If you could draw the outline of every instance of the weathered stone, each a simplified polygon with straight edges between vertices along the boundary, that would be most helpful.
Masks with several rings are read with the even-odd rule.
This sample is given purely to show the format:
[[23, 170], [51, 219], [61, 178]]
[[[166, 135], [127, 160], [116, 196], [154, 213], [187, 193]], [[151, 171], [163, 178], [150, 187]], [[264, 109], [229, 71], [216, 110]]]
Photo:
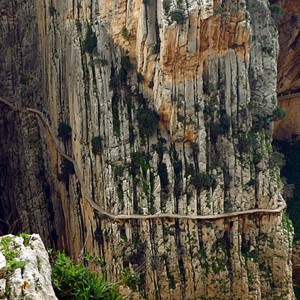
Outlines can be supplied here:
[[[33, 107], [44, 113], [51, 125], [50, 130], [36, 114], [12, 111], [2, 103], [0, 107], [0, 157], [5, 173], [0, 176], [3, 216], [13, 215], [6, 220], [9, 225], [38, 232], [55, 247], [65, 248], [75, 258], [83, 251], [95, 252], [104, 258], [110, 277], [119, 282], [124, 264], [140, 271], [144, 280], [138, 292], [147, 299], [249, 299], [294, 298], [291, 280], [291, 246], [286, 239], [293, 234], [282, 229], [281, 213], [255, 213], [212, 220], [190, 220], [172, 217], [147, 220], [116, 220], [105, 218], [89, 204], [98, 205], [110, 213], [143, 215], [167, 212], [171, 214], [213, 216], [223, 213], [256, 209], [275, 209], [283, 203], [278, 195], [278, 169], [269, 168], [272, 128], [268, 119], [276, 105], [276, 59], [278, 51], [277, 31], [266, 0], [239, 1], [172, 1], [169, 12], [164, 1], [80, 1], [29, 1], [12, 4], [7, 0], [0, 3], [2, 15], [0, 45], [1, 80], [3, 87], [0, 96], [25, 107]], [[139, 114], [147, 105], [160, 114], [160, 121], [152, 137], [142, 137]], [[58, 182], [62, 158], [57, 151], [58, 147], [75, 160], [76, 173]], [[85, 41], [88, 23], [97, 37], [97, 46], [92, 53], [86, 52]], [[62, 122], [71, 125], [72, 137], [65, 143], [57, 139], [57, 129]], [[101, 136], [102, 152], [96, 155], [92, 150], [92, 138]], [[18, 28], [14, 34], [10, 29], [12, 21]], [[126, 59], [127, 51], [132, 65]]]
[[[19, 267], [15, 269], [9, 270], [4, 274], [2, 276], [1, 286], [4, 290], [4, 294], [10, 299], [16, 300], [21, 299], [33, 300], [42, 299], [47, 299], [52, 300], [57, 299], [54, 293], [51, 281], [51, 269], [48, 254], [39, 235], [35, 234], [28, 236], [29, 241], [28, 245], [24, 245], [24, 241], [23, 238], [10, 235], [11, 241], [9, 247], [10, 250], [18, 252], [18, 257], [15, 258], [16, 262], [20, 262], [24, 263], [23, 268]], [[1, 295], [2, 288], [0, 288], [0, 293]], [[7, 291], [9, 291], [9, 295], [7, 295]]]

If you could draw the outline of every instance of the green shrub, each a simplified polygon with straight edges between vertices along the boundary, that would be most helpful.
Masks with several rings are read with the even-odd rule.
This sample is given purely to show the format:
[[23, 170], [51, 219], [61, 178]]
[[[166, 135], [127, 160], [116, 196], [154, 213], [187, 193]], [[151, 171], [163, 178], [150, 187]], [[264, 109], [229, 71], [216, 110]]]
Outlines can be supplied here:
[[259, 144], [259, 143], [256, 137], [252, 135], [242, 135], [239, 139], [239, 143], [238, 148], [241, 153], [248, 153], [252, 152], [252, 150], [257, 148]]
[[104, 66], [108, 66], [109, 64], [108, 60], [106, 59], [100, 59], [99, 63], [100, 61], [100, 65], [104, 67]]
[[[217, 109], [217, 99], [215, 98], [210, 98], [208, 102], [207, 100], [205, 103], [204, 111], [203, 112], [206, 117], [212, 116]], [[204, 85], [203, 83], [203, 90], [204, 88], [206, 89], [211, 84], [207, 85]], [[206, 90], [203, 91], [208, 94], [210, 93], [210, 91]]]
[[130, 288], [131, 290], [136, 291], [138, 285], [140, 281], [140, 279], [139, 275], [134, 272], [130, 272], [132, 271], [128, 268], [127, 268], [122, 271], [122, 283]]
[[148, 85], [148, 86], [151, 90], [152, 88], [153, 90], [154, 84], [153, 80], [151, 80]]
[[109, 84], [109, 88], [110, 90], [114, 90], [119, 87], [120, 83], [120, 81], [118, 75], [114, 75], [116, 76], [112, 76], [110, 79]]
[[257, 151], [256, 150], [253, 154], [253, 162], [255, 165], [259, 164], [262, 160], [263, 159], [263, 155]]
[[123, 70], [125, 70], [127, 73], [132, 67], [132, 63], [131, 65], [130, 59], [128, 55], [125, 55], [121, 57], [121, 63]]
[[61, 138], [63, 142], [66, 142], [71, 136], [72, 129], [71, 128], [68, 124], [64, 123], [60, 123], [58, 127], [58, 137]]
[[167, 189], [169, 184], [168, 174], [167, 169], [167, 167], [165, 163], [160, 162], [158, 165], [158, 172], [160, 179], [160, 181], [162, 189]]
[[91, 142], [92, 144], [92, 151], [94, 155], [100, 155], [102, 151], [102, 144], [103, 138], [99, 135], [100, 136], [93, 137]]
[[60, 181], [64, 181], [66, 182], [69, 178], [69, 176], [74, 174], [75, 172], [74, 166], [72, 162], [64, 158], [62, 161], [61, 166], [61, 172], [58, 177], [58, 178]]
[[220, 125], [221, 124], [211, 122], [209, 125], [210, 131], [210, 136], [212, 143], [216, 143], [219, 135], [222, 134], [222, 129]]
[[223, 114], [220, 119], [220, 127], [222, 134], [224, 134], [229, 133], [231, 125], [231, 117], [226, 114]]
[[281, 16], [281, 17], [284, 16], [284, 12], [280, 6], [276, 4], [274, 4], [270, 6], [271, 13], [274, 14]]
[[56, 8], [55, 7], [51, 5], [49, 8], [49, 12], [51, 17], [53, 17], [57, 12]]
[[204, 80], [203, 83], [203, 92], [208, 95], [209, 95], [213, 92], [215, 88], [213, 83], [209, 82], [208, 80]]
[[271, 117], [271, 118], [273, 121], [277, 121], [285, 118], [286, 117], [286, 113], [285, 112], [281, 107], [276, 107], [273, 111], [273, 113]]
[[29, 244], [30, 236], [30, 235], [26, 233], [20, 233], [20, 235], [18, 236], [22, 237], [24, 242], [23, 243], [26, 248]]
[[7, 237], [3, 237], [0, 243], [0, 251], [4, 256], [6, 260], [6, 263], [7, 271], [11, 271], [15, 270], [19, 268], [23, 271], [24, 268], [26, 264], [24, 261], [19, 261], [20, 254], [19, 250], [13, 249], [11, 248], [15, 247], [11, 244], [12, 238], [8, 236]]
[[55, 292], [57, 296], [60, 300], [68, 300], [72, 299], [77, 300], [102, 299], [119, 300], [123, 299], [119, 293], [117, 285], [108, 282], [105, 275], [92, 272], [88, 270], [81, 264], [74, 264], [70, 258], [69, 258], [63, 253], [58, 252], [52, 271], [52, 281]]
[[93, 26], [89, 25], [88, 26], [85, 39], [83, 43], [83, 47], [86, 52], [92, 54], [92, 53], [97, 46], [97, 38], [95, 33], [93, 32], [92, 27]]
[[124, 165], [116, 165], [113, 167], [115, 179], [119, 179], [117, 178], [123, 177], [124, 173]]
[[139, 83], [143, 83], [144, 82], [144, 78], [142, 74], [139, 72], [137, 74], [137, 82]]
[[153, 110], [146, 107], [147, 108], [140, 108], [137, 113], [137, 118], [139, 130], [141, 137], [145, 137], [149, 138], [150, 137], [157, 131], [158, 127], [159, 117], [157, 113]]
[[166, 14], [168, 14], [170, 10], [171, 5], [171, 1], [169, 0], [163, 0], [163, 7]]
[[272, 153], [269, 159], [269, 164], [270, 168], [278, 167], [280, 168], [284, 167], [286, 162], [285, 161], [284, 155], [281, 153], [276, 151]]
[[124, 195], [123, 188], [121, 183], [119, 183], [117, 187], [117, 196], [118, 198], [121, 203], [124, 203]]
[[119, 116], [119, 95], [116, 93], [114, 93], [112, 99], [112, 104], [111, 104], [113, 120], [113, 130], [114, 134], [118, 137], [120, 136], [120, 132], [121, 128], [120, 129], [121, 124]]
[[186, 166], [185, 176], [187, 179], [190, 175], [192, 178], [194, 177], [196, 173], [194, 165], [191, 163]]
[[190, 146], [192, 151], [193, 155], [196, 156], [198, 155], [200, 151], [198, 143], [194, 142], [191, 142]]
[[208, 189], [214, 186], [215, 184], [216, 183], [214, 178], [212, 178], [212, 176], [208, 174], [203, 172], [204, 173], [197, 173], [192, 176], [191, 181], [192, 185], [193, 185], [199, 193], [201, 190]]
[[129, 41], [130, 37], [130, 35], [127, 28], [126, 27], [125, 25], [122, 29], [121, 34], [123, 38], [127, 41]]
[[82, 30], [82, 25], [79, 19], [75, 20], [75, 25], [78, 32], [81, 32]]
[[183, 22], [185, 18], [184, 11], [183, 9], [176, 9], [170, 12], [171, 19], [174, 23], [175, 20], [177, 23], [181, 23]]
[[131, 153], [131, 161], [130, 172], [132, 176], [136, 176], [139, 173], [140, 169], [141, 167], [144, 177], [146, 177], [148, 169], [150, 169], [150, 166], [149, 159], [147, 158], [145, 153], [141, 151], [139, 151]]
[[196, 102], [194, 106], [195, 112], [200, 112], [201, 108], [200, 103]]

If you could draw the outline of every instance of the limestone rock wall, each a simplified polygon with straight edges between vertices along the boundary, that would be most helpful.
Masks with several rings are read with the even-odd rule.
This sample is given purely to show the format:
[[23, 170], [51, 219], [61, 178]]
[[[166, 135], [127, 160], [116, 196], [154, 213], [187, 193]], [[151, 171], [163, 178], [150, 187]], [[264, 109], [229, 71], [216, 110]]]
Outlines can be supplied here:
[[51, 269], [48, 254], [39, 235], [34, 234], [32, 235], [25, 235], [25, 238], [11, 235], [2, 236], [0, 239], [0, 299], [8, 300], [29, 299], [35, 300], [40, 299], [46, 299], [53, 300], [57, 299], [54, 293], [51, 281]]
[[[43, 133], [36, 119], [28, 115], [18, 113], [1, 104], [0, 109], [0, 163], [1, 167], [0, 184], [0, 234], [21, 232], [19, 231], [39, 232], [46, 244], [54, 248], [64, 240], [64, 220], [61, 210], [61, 202], [59, 189], [52, 175], [57, 173], [55, 162], [48, 159], [47, 146], [43, 141]], [[39, 47], [39, 40], [35, 4], [31, 1], [2, 1], [0, 5], [1, 22], [0, 63], [0, 96], [19, 106], [43, 107], [43, 99], [41, 95], [41, 63]]]
[[279, 9], [275, 9], [273, 13], [274, 18], [278, 21], [279, 29], [280, 33], [279, 38], [281, 49], [278, 60], [278, 94], [284, 94], [291, 93], [299, 91], [300, 84], [299, 79], [299, 49], [300, 33], [300, 29], [299, 2], [271, 1], [272, 5], [274, 6], [278, 5]]
[[[278, 192], [278, 168], [270, 168], [272, 125], [269, 120], [276, 105], [276, 60], [278, 52], [277, 32], [267, 1], [139, 1], [33, 1], [3, 2], [1, 12], [4, 16], [5, 42], [1, 49], [5, 88], [1, 96], [12, 99], [20, 106], [33, 107], [44, 112], [56, 133], [60, 123], [68, 123], [72, 129], [72, 137], [64, 142], [60, 139], [60, 145], [68, 155], [74, 158], [84, 181], [84, 188], [75, 175], [66, 176], [62, 182], [57, 179], [64, 171], [59, 167], [63, 161], [43, 126], [30, 118], [32, 131], [39, 137], [32, 144], [24, 134], [28, 128], [27, 123], [19, 125], [18, 120], [26, 117], [20, 113], [7, 112], [8, 108], [1, 105], [1, 117], [7, 128], [15, 128], [17, 140], [9, 139], [4, 131], [5, 141], [1, 147], [1, 162], [11, 174], [0, 177], [2, 185], [1, 203], [8, 212], [11, 206], [20, 215], [23, 202], [17, 196], [15, 185], [22, 186], [21, 179], [4, 184], [6, 179], [12, 178], [18, 163], [18, 159], [8, 157], [8, 146], [18, 148], [17, 158], [27, 158], [41, 148], [46, 181], [51, 192], [48, 198], [42, 195], [43, 186], [34, 175], [21, 168], [20, 174], [33, 181], [34, 188], [41, 191], [37, 201], [44, 205], [40, 217], [32, 218], [34, 209], [28, 208], [23, 210], [26, 217], [37, 222], [31, 230], [44, 230], [43, 238], [56, 241], [56, 246], [67, 249], [74, 258], [83, 250], [101, 254], [108, 267], [110, 276], [119, 280], [122, 268], [129, 266], [141, 273], [140, 295], [148, 299], [273, 299], [279, 298], [293, 299], [291, 280], [291, 244], [292, 230], [283, 228], [282, 214], [255, 214], [209, 222], [177, 220], [171, 218], [148, 220], [113, 221], [94, 211], [84, 198], [87, 191], [95, 202], [109, 212], [116, 214], [155, 214], [159, 212], [195, 215], [211, 215], [259, 208], [272, 210], [282, 204]], [[10, 45], [11, 26], [31, 29], [29, 38], [20, 28], [14, 36], [16, 40]], [[15, 60], [15, 43], [22, 51], [23, 63]], [[20, 66], [24, 67], [25, 61], [30, 67], [25, 78], [21, 77]], [[52, 220], [49, 225], [38, 227], [46, 220]], [[22, 95], [22, 90], [35, 96], [30, 97]], [[25, 186], [20, 193], [25, 197]]]

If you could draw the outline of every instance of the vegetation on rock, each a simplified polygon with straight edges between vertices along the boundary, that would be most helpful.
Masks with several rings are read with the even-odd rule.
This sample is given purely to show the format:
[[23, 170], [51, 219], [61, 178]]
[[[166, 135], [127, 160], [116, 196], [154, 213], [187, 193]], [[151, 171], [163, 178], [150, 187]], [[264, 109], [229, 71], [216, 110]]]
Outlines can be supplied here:
[[122, 28], [121, 34], [123, 38], [127, 41], [129, 41], [130, 37], [128, 30], [125, 26]]
[[93, 137], [92, 142], [91, 140], [92, 146], [92, 151], [94, 155], [98, 155], [101, 154], [102, 150], [102, 144], [103, 138], [99, 135], [100, 136]]
[[59, 124], [58, 131], [58, 137], [62, 139], [63, 142], [66, 142], [71, 136], [72, 129], [71, 128], [67, 123], [63, 123], [63, 122]]
[[97, 38], [95, 33], [93, 32], [92, 27], [93, 26], [89, 25], [88, 26], [85, 39], [83, 42], [83, 47], [84, 49], [87, 53], [92, 54], [94, 50], [97, 46]]
[[64, 158], [62, 161], [61, 166], [61, 172], [58, 177], [59, 180], [67, 182], [69, 178], [69, 176], [74, 174], [75, 172], [74, 166], [73, 163], [68, 160]]
[[137, 117], [139, 128], [140, 134], [142, 137], [146, 137], [148, 138], [150, 137], [157, 131], [158, 127], [159, 116], [158, 115], [155, 111], [147, 107], [143, 107], [145, 108], [140, 108], [137, 113]]
[[286, 114], [284, 110], [280, 107], [276, 107], [274, 110], [272, 115], [271, 118], [273, 121], [277, 121], [285, 118], [286, 116]]
[[12, 243], [11, 244], [12, 238], [13, 237], [8, 236], [1, 238], [0, 245], [0, 250], [2, 254], [3, 254], [6, 260], [6, 263], [7, 271], [12, 271], [17, 269], [20, 268], [23, 270], [25, 266], [25, 262], [24, 261], [20, 261], [19, 256], [20, 258], [20, 254], [19, 250], [15, 249]]
[[173, 23], [175, 20], [177, 23], [181, 23], [183, 22], [185, 18], [184, 11], [183, 9], [176, 9], [170, 12], [171, 21], [172, 19]]
[[208, 174], [203, 172], [204, 173], [194, 173], [196, 174], [192, 175], [191, 182], [192, 184], [196, 189], [199, 192], [203, 190], [208, 189], [214, 186], [215, 184], [215, 179], [213, 178]]
[[81, 263], [76, 264], [69, 258], [64, 253], [58, 252], [55, 261], [52, 272], [52, 281], [55, 292], [57, 296], [60, 300], [67, 300], [71, 299], [78, 300], [101, 299], [120, 300], [123, 298], [118, 291], [118, 285], [109, 282], [106, 275], [90, 271], [84, 267]]

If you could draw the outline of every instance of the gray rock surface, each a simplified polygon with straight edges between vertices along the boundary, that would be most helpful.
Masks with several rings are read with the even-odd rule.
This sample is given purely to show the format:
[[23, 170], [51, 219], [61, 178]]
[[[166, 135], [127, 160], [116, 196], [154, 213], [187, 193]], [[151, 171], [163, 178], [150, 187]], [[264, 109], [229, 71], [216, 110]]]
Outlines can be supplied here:
[[[60, 123], [70, 124], [73, 136], [66, 142], [59, 140], [60, 148], [75, 160], [84, 183], [80, 184], [77, 176], [71, 174], [63, 181], [58, 180], [62, 160], [48, 131], [33, 116], [12, 111], [5, 105], [0, 104], [0, 148], [1, 174], [0, 178], [2, 211], [0, 217], [6, 221], [4, 229], [37, 231], [55, 247], [63, 248], [76, 258], [83, 249], [104, 257], [110, 277], [119, 282], [124, 265], [140, 270], [144, 282], [139, 289], [141, 297], [152, 299], [276, 299], [293, 299], [291, 264], [291, 249], [292, 229], [284, 229], [283, 214], [255, 214], [211, 221], [179, 220], [171, 219], [118, 221], [109, 219], [94, 211], [86, 200], [87, 193], [104, 209], [113, 214], [155, 214], [161, 212], [195, 215], [215, 215], [258, 208], [273, 209], [279, 207], [279, 168], [270, 168], [272, 129], [270, 117], [276, 105], [276, 58], [278, 51], [277, 34], [267, 0], [193, 1], [170, 1], [170, 10], [166, 9], [165, 1], [108, 0], [84, 1], [43, 1], [33, 0], [12, 2], [5, 0], [0, 3], [3, 20], [0, 24], [0, 74], [3, 87], [0, 95], [20, 106], [36, 108], [46, 115], [56, 134]], [[138, 117], [139, 111], [146, 104], [160, 115], [160, 120], [155, 134], [148, 139], [143, 139]], [[86, 34], [90, 25], [97, 38], [97, 44], [93, 51], [86, 52]], [[101, 135], [101, 152], [93, 154], [92, 139]], [[123, 64], [127, 54], [133, 67]], [[180, 21], [175, 21], [173, 13], [179, 10]], [[12, 33], [11, 24], [18, 29]]]
[[[13, 260], [8, 255], [8, 258], [5, 265], [0, 268], [2, 272], [0, 283], [0, 299], [23, 300], [35, 300], [42, 299], [53, 300], [57, 299], [54, 293], [51, 281], [51, 268], [48, 255], [40, 236], [36, 234], [32, 234], [27, 237], [25, 243], [23, 238], [11, 235], [8, 235], [0, 237], [0, 254], [15, 253]], [[8, 241], [4, 245], [3, 241]]]

